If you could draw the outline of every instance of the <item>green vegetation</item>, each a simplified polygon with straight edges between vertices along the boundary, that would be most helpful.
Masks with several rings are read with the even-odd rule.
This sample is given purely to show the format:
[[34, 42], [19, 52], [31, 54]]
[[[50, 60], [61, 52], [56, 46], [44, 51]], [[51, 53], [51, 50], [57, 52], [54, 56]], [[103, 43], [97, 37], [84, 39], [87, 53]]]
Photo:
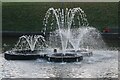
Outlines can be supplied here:
[[90, 24], [90, 26], [93, 26], [101, 30], [105, 27], [117, 27], [118, 11], [118, 3], [108, 2], [100, 3], [85, 3], [73, 2], [75, 3], [67, 2], [63, 3], [57, 2], [41, 2], [37, 3], [19, 2], [13, 3], [7, 2], [9, 3], [2, 3], [2, 26], [3, 31], [40, 31], [43, 27], [43, 20], [46, 12], [50, 7], [59, 8], [68, 8], [81, 7], [85, 12], [87, 16], [87, 18]]

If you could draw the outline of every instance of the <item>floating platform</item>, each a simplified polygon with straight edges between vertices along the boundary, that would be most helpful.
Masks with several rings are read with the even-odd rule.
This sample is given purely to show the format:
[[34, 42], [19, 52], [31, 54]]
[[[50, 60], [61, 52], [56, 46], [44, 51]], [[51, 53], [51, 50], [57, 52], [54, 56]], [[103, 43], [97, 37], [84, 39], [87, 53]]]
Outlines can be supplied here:
[[6, 60], [35, 60], [39, 58], [44, 58], [45, 56], [45, 54], [40, 54], [42, 55], [38, 54], [40, 52], [36, 50], [35, 51], [27, 50], [22, 50], [20, 51], [9, 51], [5, 52], [4, 57]]
[[41, 59], [39, 58], [44, 59], [50, 62], [79, 62], [84, 59], [83, 58], [83, 57], [90, 56], [94, 55], [93, 54], [93, 53], [86, 50], [77, 50], [79, 51], [71, 50], [67, 50], [64, 54], [62, 53], [56, 52], [52, 52], [52, 54], [48, 54], [47, 51], [43, 51], [43, 52], [40, 50], [33, 50], [35, 51], [27, 50], [20, 50], [14, 51], [10, 50], [12, 51], [6, 51], [4, 55], [4, 58], [7, 60], [32, 60]]
[[46, 57], [47, 61], [54, 62], [81, 62], [79, 61], [83, 60], [83, 56], [78, 55], [73, 53], [74, 54], [68, 53], [64, 53], [66, 54], [60, 53], [56, 53], [51, 55], [46, 55]]

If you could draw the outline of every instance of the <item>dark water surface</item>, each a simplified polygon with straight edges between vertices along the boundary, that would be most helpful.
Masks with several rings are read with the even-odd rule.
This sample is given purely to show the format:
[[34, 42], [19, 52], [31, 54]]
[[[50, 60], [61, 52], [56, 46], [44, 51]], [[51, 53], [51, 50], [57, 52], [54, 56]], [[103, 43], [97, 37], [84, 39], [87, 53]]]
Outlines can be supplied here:
[[[2, 47], [3, 51], [9, 50], [13, 48], [14, 48], [15, 45], [18, 41], [20, 36], [11, 36], [13, 37], [7, 36], [9, 37], [5, 36], [7, 37], [2, 37]], [[120, 49], [120, 40], [118, 39], [104, 39], [106, 38], [103, 39], [107, 46], [111, 49]]]

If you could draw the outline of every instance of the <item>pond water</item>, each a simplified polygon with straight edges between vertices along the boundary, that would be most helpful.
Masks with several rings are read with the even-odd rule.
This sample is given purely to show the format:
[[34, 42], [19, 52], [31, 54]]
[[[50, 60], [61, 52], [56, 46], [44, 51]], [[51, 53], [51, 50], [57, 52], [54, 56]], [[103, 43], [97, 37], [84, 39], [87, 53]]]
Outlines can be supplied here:
[[[31, 60], [29, 61], [25, 60], [19, 61], [21, 60], [13, 60], [8, 61], [4, 59], [4, 55], [2, 54], [0, 54], [0, 77], [3, 78], [54, 78], [58, 77], [63, 78], [104, 78], [108, 77], [117, 78], [118, 76], [118, 51], [116, 50], [92, 50], [93, 52], [93, 56], [91, 57], [84, 57], [83, 61], [79, 62], [69, 63], [54, 63], [48, 62], [44, 60], [39, 59], [37, 60]], [[18, 40], [18, 37], [14, 38], [8, 37], [7, 38], [3, 38], [3, 52], [10, 49], [15, 45]], [[114, 43], [114, 45], [109, 47], [119, 48], [118, 43], [111, 42], [106, 44], [112, 45]], [[114, 46], [115, 45], [117, 46]]]
[[11, 60], [9, 61], [5, 60], [2, 54], [0, 54], [0, 60], [1, 58], [0, 67], [0, 73], [1, 71], [0, 77], [5, 78], [49, 78], [53, 77], [54, 78], [58, 77], [63, 78], [104, 78], [108, 77], [117, 78], [118, 76], [118, 51], [110, 51], [94, 50], [93, 52], [93, 56], [91, 57], [84, 57], [83, 61], [79, 62], [69, 63], [54, 63], [45, 61], [40, 59], [36, 60], [31, 60], [29, 61], [25, 60], [19, 61], [21, 60]]

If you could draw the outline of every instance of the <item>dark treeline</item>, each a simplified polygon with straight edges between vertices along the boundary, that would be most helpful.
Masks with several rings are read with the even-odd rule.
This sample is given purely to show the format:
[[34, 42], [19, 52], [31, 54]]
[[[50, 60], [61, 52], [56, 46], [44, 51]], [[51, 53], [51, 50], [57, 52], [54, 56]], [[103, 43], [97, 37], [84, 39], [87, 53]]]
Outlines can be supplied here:
[[46, 12], [50, 7], [57, 8], [68, 8], [81, 7], [83, 9], [87, 16], [87, 18], [89, 22], [90, 26], [92, 26], [98, 28], [100, 30], [101, 30], [105, 27], [117, 27], [118, 11], [118, 3], [108, 2], [88, 2], [90, 3], [84, 2], [66, 2], [62, 3], [62, 2], [32, 2], [34, 3], [28, 2], [3, 2], [2, 5], [2, 30], [5, 31], [30, 31], [34, 32], [35, 31], [39, 31], [44, 27], [43, 24], [43, 20]]

